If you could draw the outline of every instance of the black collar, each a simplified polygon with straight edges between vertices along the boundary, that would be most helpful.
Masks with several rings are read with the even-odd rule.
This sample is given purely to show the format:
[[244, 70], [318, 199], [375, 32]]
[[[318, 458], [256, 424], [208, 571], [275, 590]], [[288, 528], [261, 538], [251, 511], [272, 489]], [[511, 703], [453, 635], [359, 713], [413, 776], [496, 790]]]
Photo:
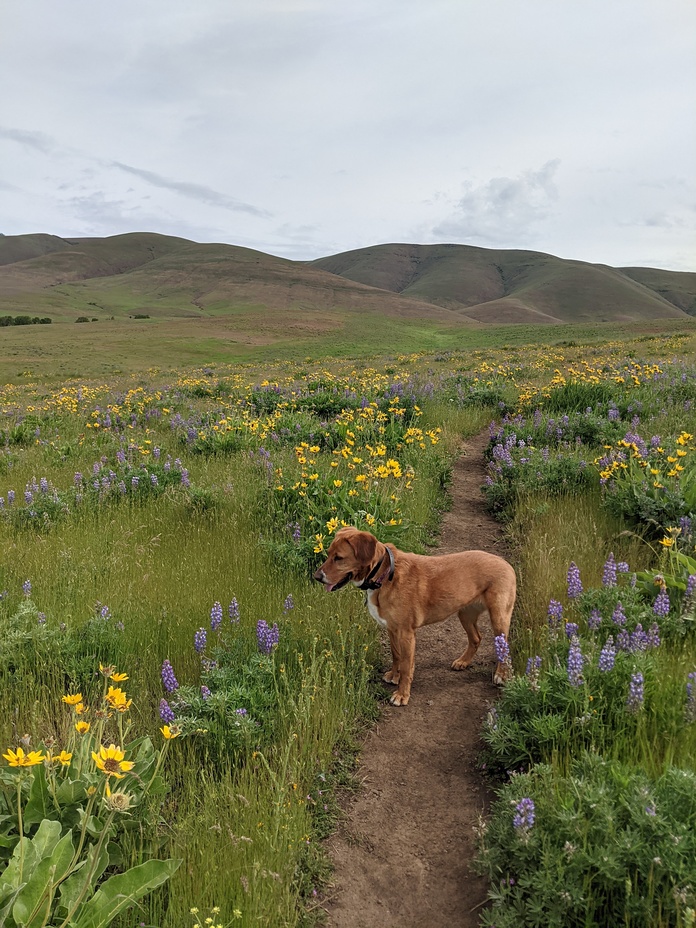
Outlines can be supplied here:
[[390, 581], [393, 579], [395, 567], [394, 557], [390, 548], [385, 546], [389, 561], [388, 567], [378, 576], [376, 576], [384, 562], [384, 556], [372, 570], [363, 582], [358, 588], [362, 590], [374, 590], [380, 588], [385, 580]]

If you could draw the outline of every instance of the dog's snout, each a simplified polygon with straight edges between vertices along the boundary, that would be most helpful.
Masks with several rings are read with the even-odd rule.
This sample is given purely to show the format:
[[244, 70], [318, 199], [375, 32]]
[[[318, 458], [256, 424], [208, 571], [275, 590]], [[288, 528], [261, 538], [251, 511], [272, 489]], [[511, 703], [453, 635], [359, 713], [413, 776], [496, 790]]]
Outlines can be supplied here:
[[319, 582], [325, 583], [326, 578], [323, 569], [319, 568], [313, 575], [313, 579]]

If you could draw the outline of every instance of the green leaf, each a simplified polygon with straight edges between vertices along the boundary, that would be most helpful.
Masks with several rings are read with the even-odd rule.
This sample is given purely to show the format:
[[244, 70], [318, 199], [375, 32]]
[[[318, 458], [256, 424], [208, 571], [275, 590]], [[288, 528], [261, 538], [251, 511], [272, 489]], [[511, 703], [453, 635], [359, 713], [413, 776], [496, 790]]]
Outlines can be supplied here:
[[94, 860], [98, 845], [94, 844], [90, 846], [85, 858], [78, 863], [73, 872], [60, 887], [60, 907], [64, 912], [64, 917], [73, 909], [85, 885], [90, 874], [88, 889], [85, 893], [84, 898], [89, 898], [94, 891], [94, 887], [109, 863], [109, 856], [106, 848], [102, 846], [98, 859]]
[[56, 885], [67, 876], [70, 870], [74, 851], [71, 832], [68, 832], [55, 846], [50, 856], [45, 856], [36, 867], [31, 877], [18, 895], [11, 913], [17, 925], [23, 928], [38, 928], [43, 925], [50, 911]]
[[73, 781], [67, 780], [59, 785], [56, 791], [56, 796], [61, 808], [79, 802], [85, 799], [86, 795], [86, 791], [84, 782], [80, 780]]
[[178, 868], [182, 861], [172, 859], [164, 861], [152, 860], [131, 869], [125, 873], [113, 876], [104, 883], [90, 900], [81, 907], [77, 920], [70, 923], [70, 928], [106, 928], [119, 913], [134, 904], [144, 895], [166, 882]]
[[23, 817], [26, 824], [34, 824], [48, 818], [54, 810], [48, 787], [45, 768], [42, 763], [33, 768], [33, 779]]
[[[3, 883], [18, 887], [30, 879], [36, 867], [43, 858], [51, 854], [60, 837], [61, 827], [60, 823], [45, 819], [41, 823], [35, 836], [30, 840], [25, 837], [22, 841], [18, 841], [11, 858], [2, 876]], [[24, 855], [22, 861], [22, 843], [24, 847]]]

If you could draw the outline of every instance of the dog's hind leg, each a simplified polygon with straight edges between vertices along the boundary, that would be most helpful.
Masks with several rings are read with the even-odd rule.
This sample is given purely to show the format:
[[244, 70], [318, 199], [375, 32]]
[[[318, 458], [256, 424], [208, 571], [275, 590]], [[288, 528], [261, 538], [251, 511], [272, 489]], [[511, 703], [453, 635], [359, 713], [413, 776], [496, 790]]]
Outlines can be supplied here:
[[468, 642], [467, 647], [464, 653], [452, 663], [451, 669], [456, 670], [462, 670], [468, 667], [471, 663], [477, 651], [481, 641], [481, 637], [477, 624], [480, 614], [487, 608], [481, 601], [475, 601], [460, 609], [458, 615], [461, 623], [467, 636]]
[[388, 631], [392, 658], [392, 667], [383, 676], [383, 681], [394, 685], [398, 685], [400, 678], [399, 668], [400, 652], [397, 632]]

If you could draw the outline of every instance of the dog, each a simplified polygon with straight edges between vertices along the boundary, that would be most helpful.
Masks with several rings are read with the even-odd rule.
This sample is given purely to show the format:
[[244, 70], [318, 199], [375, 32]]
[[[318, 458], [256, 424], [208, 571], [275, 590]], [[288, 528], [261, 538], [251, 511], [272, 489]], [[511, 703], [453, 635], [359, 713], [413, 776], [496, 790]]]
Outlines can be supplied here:
[[[516, 595], [516, 577], [513, 567], [500, 556], [478, 550], [435, 556], [425, 556], [401, 551], [393, 545], [385, 545], [370, 533], [351, 527], [343, 527], [336, 534], [329, 547], [325, 563], [312, 575], [330, 593], [350, 583], [365, 591], [368, 610], [379, 625], [387, 629], [392, 655], [392, 667], [384, 675], [383, 680], [398, 687], [389, 700], [395, 707], [408, 705], [414, 672], [416, 630], [422, 626], [442, 621], [456, 613], [467, 635], [468, 647], [451, 665], [453, 670], [462, 670], [471, 664], [482, 638], [476, 625], [480, 614], [487, 610], [495, 636], [508, 636]], [[496, 684], [502, 684], [506, 677], [506, 667], [498, 661], [492, 678]]]

